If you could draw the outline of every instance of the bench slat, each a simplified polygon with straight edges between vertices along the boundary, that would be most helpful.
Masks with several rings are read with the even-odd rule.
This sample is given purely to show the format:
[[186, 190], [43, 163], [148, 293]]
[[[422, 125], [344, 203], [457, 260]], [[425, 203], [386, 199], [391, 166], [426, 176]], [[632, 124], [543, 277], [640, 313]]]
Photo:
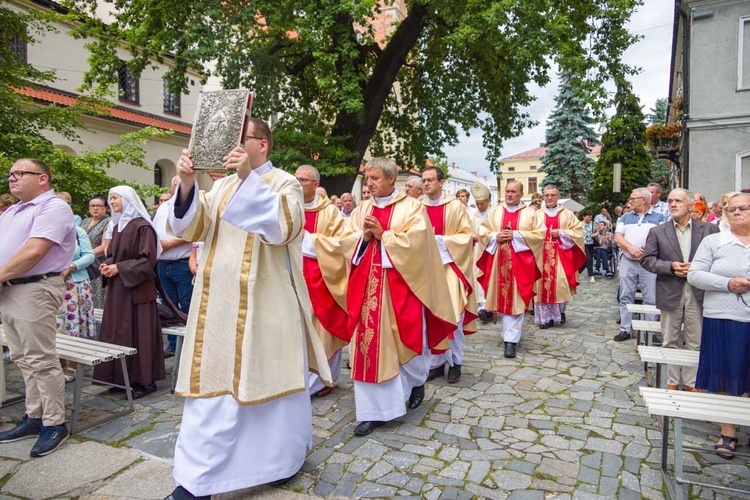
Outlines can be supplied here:
[[664, 389], [641, 387], [640, 390], [650, 414], [702, 421], [719, 422], [738, 425], [750, 425], [750, 399], [725, 395], [702, 393], [695, 393], [680, 391], [671, 391]]
[[632, 320], [632, 329], [635, 330], [654, 332], [661, 332], [661, 326], [660, 322], [656, 321], [636, 320]]
[[699, 351], [693, 351], [682, 349], [667, 348], [651, 346], [641, 346], [637, 347], [642, 362], [663, 363], [681, 366], [698, 366], [700, 353]]
[[626, 305], [627, 310], [632, 313], [643, 314], [655, 314], [660, 315], [660, 310], [653, 305], [649, 304], [636, 304], [632, 303]]

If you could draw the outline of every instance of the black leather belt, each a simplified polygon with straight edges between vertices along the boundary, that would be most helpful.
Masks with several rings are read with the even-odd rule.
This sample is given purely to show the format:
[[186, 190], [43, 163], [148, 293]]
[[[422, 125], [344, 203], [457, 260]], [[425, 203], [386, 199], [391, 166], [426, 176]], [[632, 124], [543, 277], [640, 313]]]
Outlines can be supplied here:
[[189, 262], [189, 257], [187, 257], [185, 258], [173, 260], [161, 260], [161, 261], [166, 263], [169, 264], [181, 262]]
[[33, 283], [52, 277], [60, 276], [62, 274], [59, 272], [52, 272], [48, 273], [13, 279], [3, 282], [2, 281], [2, 286], [9, 286], [27, 284]]

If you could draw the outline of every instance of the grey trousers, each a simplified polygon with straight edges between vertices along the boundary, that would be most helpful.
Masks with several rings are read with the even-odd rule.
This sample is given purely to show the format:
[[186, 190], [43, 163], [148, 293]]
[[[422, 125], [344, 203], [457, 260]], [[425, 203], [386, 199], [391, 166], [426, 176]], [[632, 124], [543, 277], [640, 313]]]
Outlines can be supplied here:
[[[627, 304], [634, 303], [637, 289], [641, 290], [643, 297], [643, 304], [655, 305], [655, 293], [656, 275], [642, 268], [639, 262], [623, 257], [620, 262], [619, 276], [620, 280], [620, 330], [630, 332], [632, 331], [632, 319], [631, 314], [627, 309]], [[646, 315], [646, 319], [652, 321], [656, 320], [656, 315]]]
[[[683, 348], [688, 350], [699, 351], [701, 342], [702, 326], [702, 308], [696, 299], [691, 286], [685, 282], [680, 307], [667, 311], [661, 311], [661, 326], [663, 334], [663, 348]], [[667, 374], [667, 385], [679, 385], [681, 377], [684, 386], [695, 387], [697, 367], [685, 367], [668, 365]]]

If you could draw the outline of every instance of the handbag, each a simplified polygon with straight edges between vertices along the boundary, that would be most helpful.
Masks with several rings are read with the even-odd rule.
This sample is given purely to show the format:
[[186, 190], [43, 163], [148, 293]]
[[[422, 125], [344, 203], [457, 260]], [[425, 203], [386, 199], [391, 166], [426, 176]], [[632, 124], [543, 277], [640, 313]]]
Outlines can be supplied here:
[[90, 265], [86, 268], [90, 282], [91, 281], [101, 278], [101, 273], [96, 261]]

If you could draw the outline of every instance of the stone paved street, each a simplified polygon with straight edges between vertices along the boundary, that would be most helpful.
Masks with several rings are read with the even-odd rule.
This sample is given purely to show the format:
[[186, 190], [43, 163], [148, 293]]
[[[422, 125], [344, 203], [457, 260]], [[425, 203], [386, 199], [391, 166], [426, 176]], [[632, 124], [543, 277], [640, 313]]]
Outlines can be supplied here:
[[[538, 331], [528, 315], [518, 359], [503, 359], [498, 326], [490, 324], [468, 339], [462, 381], [450, 386], [442, 379], [429, 384], [424, 405], [364, 438], [354, 436], [354, 399], [347, 369], [332, 395], [313, 399], [315, 444], [300, 474], [281, 489], [264, 487], [218, 496], [222, 499], [248, 498], [373, 497], [533, 499], [664, 498], [665, 490], [658, 467], [661, 435], [655, 419], [647, 415], [637, 388], [646, 381], [632, 341], [618, 344], [610, 340], [617, 331], [616, 281], [600, 280], [593, 285], [584, 282], [569, 309], [567, 325]], [[33, 440], [0, 446], [1, 498], [162, 498], [172, 490], [171, 459], [180, 420], [182, 401], [170, 395], [165, 381], [159, 392], [138, 402], [135, 413], [74, 436], [61, 450], [45, 458], [32, 460], [27, 456]], [[750, 462], [737, 458], [728, 462], [707, 451], [686, 453], [686, 466], [689, 476], [714, 483], [750, 489]], [[121, 407], [122, 396], [104, 396], [101, 388], [89, 387], [84, 423]], [[697, 445], [710, 445], [717, 437], [718, 425], [685, 423], [686, 440]], [[691, 498], [736, 498], [703, 488], [693, 488]], [[6, 364], [9, 391], [20, 389], [18, 371]], [[23, 412], [22, 404], [2, 409], [6, 419], [18, 419]], [[740, 429], [740, 447], [748, 443], [747, 429]]]

